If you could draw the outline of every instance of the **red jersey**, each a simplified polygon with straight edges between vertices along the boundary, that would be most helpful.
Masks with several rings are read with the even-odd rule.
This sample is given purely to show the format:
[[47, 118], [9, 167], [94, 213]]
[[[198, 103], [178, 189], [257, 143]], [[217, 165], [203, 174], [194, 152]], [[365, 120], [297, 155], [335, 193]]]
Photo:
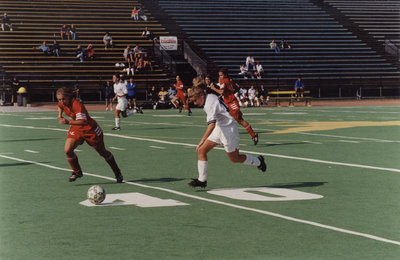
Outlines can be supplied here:
[[184, 86], [182, 82], [183, 81], [178, 80], [180, 81], [177, 81], [176, 86], [177, 94], [181, 93], [180, 92], [184, 93], [185, 92], [184, 90]]
[[223, 89], [224, 90], [222, 95], [223, 95], [225, 105], [226, 104], [228, 104], [236, 100], [236, 99], [234, 95], [234, 89], [232, 85], [232, 83], [229, 78], [225, 78], [219, 80], [220, 89]]
[[73, 99], [71, 107], [65, 106], [60, 102], [58, 103], [58, 107], [62, 109], [64, 113], [68, 116], [73, 120], [81, 120], [83, 119], [87, 121], [89, 125], [72, 125], [72, 127], [78, 127], [80, 131], [81, 130], [88, 130], [93, 129], [97, 127], [97, 122], [89, 116], [89, 114], [86, 109], [84, 105], [79, 101], [77, 99]]

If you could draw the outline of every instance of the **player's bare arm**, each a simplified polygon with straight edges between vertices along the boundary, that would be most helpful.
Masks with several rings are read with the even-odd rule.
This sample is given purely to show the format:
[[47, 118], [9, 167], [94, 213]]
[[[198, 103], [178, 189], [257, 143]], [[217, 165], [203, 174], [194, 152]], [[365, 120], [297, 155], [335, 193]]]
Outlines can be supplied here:
[[215, 123], [210, 123], [207, 128], [201, 140], [197, 146], [196, 149], [197, 153], [199, 149], [204, 143], [211, 134], [215, 127]]

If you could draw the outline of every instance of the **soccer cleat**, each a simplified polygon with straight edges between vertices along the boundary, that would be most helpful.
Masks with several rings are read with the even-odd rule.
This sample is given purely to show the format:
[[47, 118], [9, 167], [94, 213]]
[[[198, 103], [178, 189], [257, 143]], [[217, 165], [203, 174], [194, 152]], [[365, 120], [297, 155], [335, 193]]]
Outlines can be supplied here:
[[83, 176], [82, 172], [78, 172], [78, 173], [73, 172], [71, 176], [69, 178], [69, 182], [73, 182], [77, 179], [82, 177]]
[[254, 137], [252, 137], [253, 142], [254, 140], [254, 145], [258, 145], [257, 144], [259, 140], [257, 132]]
[[138, 113], [143, 114], [143, 112], [142, 107], [138, 107]]
[[117, 183], [122, 183], [123, 181], [123, 177], [121, 173], [119, 172], [114, 174], [116, 175], [115, 176]]
[[188, 111], [188, 116], [191, 116], [192, 114], [191, 110], [189, 113]]
[[263, 172], [265, 172], [267, 170], [267, 166], [265, 162], [264, 158], [261, 154], [260, 156], [258, 156], [259, 161], [260, 159], [260, 165], [256, 167]]
[[183, 112], [182, 111], [182, 108], [179, 108], [179, 113]]
[[122, 129], [119, 127], [115, 127], [111, 129], [113, 130], [117, 130], [118, 131]]
[[198, 187], [205, 188], [207, 185], [207, 181], [201, 182], [203, 181], [199, 181], [198, 179], [193, 179], [192, 181], [187, 184], [191, 187]]

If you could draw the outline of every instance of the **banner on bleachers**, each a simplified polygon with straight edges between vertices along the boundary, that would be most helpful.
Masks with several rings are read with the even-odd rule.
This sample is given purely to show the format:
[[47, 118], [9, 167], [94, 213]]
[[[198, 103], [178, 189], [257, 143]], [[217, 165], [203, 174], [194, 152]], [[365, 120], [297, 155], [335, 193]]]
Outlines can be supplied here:
[[178, 48], [178, 40], [176, 36], [160, 36], [160, 49], [163, 50], [177, 50]]

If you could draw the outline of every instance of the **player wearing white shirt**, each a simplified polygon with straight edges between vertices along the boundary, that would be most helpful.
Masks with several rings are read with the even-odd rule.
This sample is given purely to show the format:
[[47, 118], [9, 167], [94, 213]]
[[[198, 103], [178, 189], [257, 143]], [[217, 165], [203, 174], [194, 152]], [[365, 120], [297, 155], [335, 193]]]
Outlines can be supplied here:
[[258, 106], [256, 107], [260, 106], [256, 93], [256, 90], [253, 85], [252, 85], [248, 91], [248, 96], [250, 103], [251, 106]]
[[204, 105], [204, 110], [207, 115], [207, 128], [201, 140], [195, 149], [198, 153], [198, 171], [199, 177], [188, 183], [189, 186], [194, 187], [207, 187], [207, 168], [208, 164], [207, 153], [217, 145], [222, 144], [230, 160], [235, 163], [242, 163], [248, 165], [253, 165], [263, 172], [265, 172], [267, 168], [263, 156], [254, 157], [246, 154], [239, 154], [239, 135], [238, 130], [233, 118], [230, 114], [228, 108], [223, 101], [213, 94], [205, 94], [204, 90], [205, 86], [199, 85], [201, 86], [194, 86], [189, 93], [189, 98], [195, 105], [200, 107]]
[[128, 110], [128, 101], [126, 97], [127, 97], [128, 91], [126, 86], [127, 82], [117, 74], [116, 73], [113, 77], [114, 87], [114, 91], [115, 95], [113, 99], [112, 100], [118, 99], [118, 103], [115, 110], [115, 127], [111, 129], [114, 130], [120, 130], [120, 113], [123, 117], [127, 117], [133, 114], [134, 114], [134, 110]]

